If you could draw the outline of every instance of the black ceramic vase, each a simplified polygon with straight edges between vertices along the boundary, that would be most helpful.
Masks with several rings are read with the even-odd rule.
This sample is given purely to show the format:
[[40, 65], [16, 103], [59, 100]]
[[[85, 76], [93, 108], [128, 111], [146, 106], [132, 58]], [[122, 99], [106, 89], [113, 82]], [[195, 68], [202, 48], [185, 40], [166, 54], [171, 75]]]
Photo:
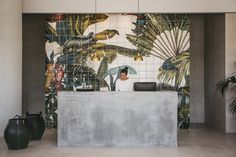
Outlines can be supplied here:
[[26, 118], [31, 128], [32, 132], [32, 138], [30, 139], [34, 140], [38, 140], [41, 139], [42, 135], [44, 134], [45, 128], [45, 122], [42, 116], [42, 112], [41, 112], [38, 114], [29, 114], [27, 111], [26, 114]]
[[27, 147], [30, 141], [31, 137], [31, 131], [27, 122], [27, 120], [17, 115], [12, 119], [9, 119], [9, 120], [4, 132], [4, 136], [6, 143], [8, 147], [8, 149], [13, 150], [23, 149]]

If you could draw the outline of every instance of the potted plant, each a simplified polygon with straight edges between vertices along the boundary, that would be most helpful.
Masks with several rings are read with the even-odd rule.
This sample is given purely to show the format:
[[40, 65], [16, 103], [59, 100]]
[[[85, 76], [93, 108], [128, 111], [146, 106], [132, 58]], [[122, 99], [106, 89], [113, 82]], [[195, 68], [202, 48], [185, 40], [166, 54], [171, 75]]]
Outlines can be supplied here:
[[[222, 96], [224, 96], [227, 90], [232, 89], [236, 87], [236, 73], [231, 76], [224, 78], [225, 79], [216, 84], [217, 88], [217, 92], [218, 90]], [[231, 98], [233, 99], [232, 100], [230, 104], [229, 105], [229, 109], [231, 112], [231, 113], [235, 115], [236, 113], [236, 96], [235, 96]]]

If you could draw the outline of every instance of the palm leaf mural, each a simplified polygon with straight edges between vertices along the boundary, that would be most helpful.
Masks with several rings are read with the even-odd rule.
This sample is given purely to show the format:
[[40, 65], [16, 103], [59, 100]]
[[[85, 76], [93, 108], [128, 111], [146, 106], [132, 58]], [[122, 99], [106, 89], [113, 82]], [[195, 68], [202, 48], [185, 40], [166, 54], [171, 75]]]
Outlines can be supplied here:
[[96, 34], [95, 38], [98, 40], [106, 40], [111, 38], [115, 36], [115, 35], [119, 35], [119, 32], [116, 30], [111, 30], [107, 29], [101, 32]]
[[[133, 31], [134, 34], [127, 34], [126, 38], [135, 46], [138, 48], [138, 51], [142, 52], [142, 55], [151, 55], [160, 59], [164, 62], [159, 69], [157, 77], [164, 85], [165, 88], [174, 84], [173, 90], [178, 89], [178, 95], [180, 102], [180, 109], [178, 115], [179, 128], [189, 128], [189, 105], [186, 101], [189, 96], [189, 90], [184, 90], [188, 92], [185, 94], [183, 88], [189, 88], [190, 50], [189, 51], [190, 39], [190, 23], [189, 16], [185, 14], [174, 14], [170, 15], [166, 14], [141, 14], [141, 23], [138, 15], [137, 20], [134, 24], [135, 28]], [[180, 87], [183, 85], [180, 83], [185, 83], [184, 87]]]
[[99, 81], [99, 85], [100, 87], [104, 86], [102, 87], [107, 87], [108, 85], [106, 81], [104, 80], [106, 73], [108, 69], [108, 58], [107, 57], [103, 58], [103, 59], [100, 64], [99, 69], [98, 67], [97, 77]]
[[[98, 91], [100, 87], [109, 86], [104, 79], [108, 68], [108, 64], [112, 63], [117, 57], [117, 53], [129, 57], [133, 57], [137, 55], [139, 51], [138, 50], [126, 48], [114, 45], [109, 45], [98, 41], [102, 41], [110, 39], [119, 34], [117, 30], [110, 29], [106, 29], [96, 34], [93, 32], [91, 32], [87, 35], [83, 34], [88, 28], [91, 25], [107, 20], [108, 16], [105, 14], [60, 14], [60, 16], [54, 15], [50, 15], [54, 18], [47, 18], [46, 29], [46, 39], [50, 42], [57, 42], [61, 47], [59, 53], [56, 54], [50, 59], [56, 62], [52, 62], [53, 66], [56, 64], [61, 66], [65, 73], [64, 77], [61, 82], [63, 86], [63, 90], [75, 90], [75, 88], [82, 86], [82, 82], [85, 79], [87, 85], [92, 85]], [[102, 59], [102, 60], [96, 74], [95, 70], [89, 66], [89, 60], [92, 53], [96, 53], [96, 55]], [[56, 121], [56, 119], [52, 120], [48, 119], [48, 126], [56, 126], [51, 124], [51, 123]], [[51, 114], [47, 112], [49, 114], [46, 118], [53, 117], [50, 115], [56, 115], [56, 113]], [[55, 85], [52, 80], [50, 83], [50, 87]], [[51, 94], [47, 95], [47, 99], [50, 99]], [[51, 92], [48, 86], [47, 92]], [[55, 17], [59, 17], [54, 20]], [[57, 23], [50, 23], [55, 22]], [[56, 97], [53, 98], [57, 99]]]
[[91, 25], [97, 23], [102, 22], [106, 20], [107, 20], [108, 16], [105, 14], [74, 14], [76, 15], [67, 14], [65, 18], [66, 21], [69, 21], [68, 26], [69, 30], [71, 35], [83, 35], [86, 29]]
[[[135, 30], [135, 35], [127, 34], [127, 38], [131, 43], [137, 47], [139, 51], [144, 53], [141, 55], [147, 54], [152, 55], [159, 58], [165, 62], [171, 62], [172, 59], [177, 57], [181, 53], [189, 49], [190, 39], [190, 23], [189, 16], [185, 14], [184, 15], [180, 14], [171, 15], [155, 14], [144, 14], [146, 23], [142, 25], [135, 23], [134, 24], [139, 31], [142, 32], [138, 34]], [[162, 74], [158, 77], [165, 82], [171, 81], [174, 79], [176, 80], [175, 85], [179, 85], [181, 81], [179, 79], [183, 78], [183, 73], [179, 74], [178, 70], [174, 68], [174, 69], [165, 71], [164, 67], [161, 72]], [[171, 63], [169, 63], [170, 66], [175, 66]], [[183, 64], [183, 65], [189, 65], [187, 64]], [[185, 69], [184, 67], [180, 68]]]
[[[190, 53], [189, 51], [185, 51], [180, 54], [175, 58], [173, 58], [167, 59], [159, 69], [158, 79], [162, 80], [165, 83], [173, 82], [175, 80], [177, 86], [179, 86], [184, 79], [189, 76], [190, 72]], [[176, 74], [177, 72], [178, 74], [178, 75]]]
[[[66, 14], [63, 19], [61, 19], [56, 22], [56, 29], [53, 28], [50, 24], [46, 23], [46, 37], [50, 42], [54, 41], [58, 42], [59, 45], [63, 45], [67, 40], [72, 38], [76, 36], [83, 35], [86, 29], [91, 25], [96, 23], [105, 21], [108, 17], [106, 14]], [[46, 19], [50, 19], [50, 16], [49, 17]], [[51, 16], [54, 16], [53, 13]]]
[[[127, 48], [119, 46], [113, 45], [103, 45], [105, 46], [101, 46], [93, 50], [101, 57], [108, 57], [109, 59], [109, 63], [111, 63], [116, 59], [117, 53], [122, 55], [128, 57], [134, 58], [139, 52], [138, 50], [134, 49]], [[110, 57], [112, 58], [109, 58]]]
[[49, 42], [58, 41], [58, 34], [54, 28], [48, 23], [47, 22], [45, 28], [46, 34], [46, 38]]
[[57, 112], [56, 114], [57, 108], [57, 95], [56, 88], [54, 86], [50, 86], [49, 89], [50, 90], [46, 90], [45, 97], [45, 121], [47, 128], [56, 128], [57, 126]]
[[[59, 16], [56, 21], [52, 20], [48, 20], [46, 27], [46, 39], [50, 42], [57, 42], [61, 47], [59, 52], [50, 60], [54, 60], [53, 64], [58, 64], [62, 66], [65, 72], [62, 82], [64, 90], [74, 90], [75, 87], [80, 87], [84, 77], [87, 84], [93, 86], [97, 90], [101, 87], [108, 86], [104, 78], [107, 76], [108, 66], [110, 64], [117, 58], [117, 54], [128, 57], [134, 58], [139, 53], [147, 57], [152, 55], [161, 59], [164, 61], [161, 73], [158, 77], [162, 82], [170, 83], [169, 82], [174, 81], [177, 86], [189, 75], [189, 61], [187, 60], [189, 56], [189, 44], [189, 19], [187, 15], [170, 15], [148, 14], [144, 14], [137, 16], [138, 22], [134, 23], [135, 27], [133, 31], [135, 35], [127, 34], [127, 39], [138, 48], [136, 49], [127, 48], [119, 46], [102, 43], [106, 40], [113, 38], [120, 33], [117, 30], [107, 29], [97, 33], [91, 32], [88, 35], [84, 33], [91, 25], [108, 20], [108, 15], [104, 14], [65, 14]], [[90, 64], [90, 57], [94, 52], [101, 60], [97, 73]], [[52, 113], [46, 112], [48, 113], [47, 118], [57, 117], [53, 109]], [[47, 92], [53, 92], [49, 90], [53, 85], [53, 81], [51, 81]], [[50, 120], [49, 118], [48, 123], [56, 122], [56, 119]], [[46, 97], [50, 100], [51, 95], [50, 94]], [[112, 77], [111, 82], [115, 82]], [[50, 124], [47, 126], [56, 126]], [[51, 22], [57, 22], [52, 24]]]

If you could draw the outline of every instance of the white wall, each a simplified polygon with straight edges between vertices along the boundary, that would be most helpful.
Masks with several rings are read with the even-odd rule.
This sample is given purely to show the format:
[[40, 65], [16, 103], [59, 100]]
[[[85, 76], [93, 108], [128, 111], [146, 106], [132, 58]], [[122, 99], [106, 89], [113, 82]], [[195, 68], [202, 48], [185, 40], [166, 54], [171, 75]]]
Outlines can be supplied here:
[[[225, 20], [226, 26], [226, 44], [225, 63], [225, 75], [228, 76], [229, 76], [236, 72], [236, 14], [226, 14]], [[236, 132], [236, 115], [234, 116], [229, 112], [228, 107], [232, 100], [232, 97], [235, 97], [236, 91], [230, 90], [229, 90], [226, 95], [226, 108], [225, 113], [226, 111], [226, 132]]]
[[174, 12], [183, 13], [197, 13], [212, 12], [210, 13], [219, 12], [236, 12], [236, 0], [139, 0], [139, 10], [138, 7], [138, 0], [23, 0], [23, 13], [53, 13], [57, 12], [66, 13], [95, 13], [95, 6], [97, 6], [97, 12], [110, 13], [133, 12], [148, 12], [169, 13], [176, 13]]
[[3, 136], [4, 130], [9, 118], [11, 118], [17, 114], [21, 114], [22, 102], [22, 60], [22, 0], [0, 0], [0, 59], [0, 88], [0, 137]]

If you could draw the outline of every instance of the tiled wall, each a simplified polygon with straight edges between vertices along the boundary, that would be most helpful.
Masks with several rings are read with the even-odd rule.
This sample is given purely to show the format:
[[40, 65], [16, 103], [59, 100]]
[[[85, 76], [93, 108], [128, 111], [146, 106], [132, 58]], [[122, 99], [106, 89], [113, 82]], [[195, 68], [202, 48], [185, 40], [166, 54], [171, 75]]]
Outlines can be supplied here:
[[[126, 38], [126, 34], [135, 34], [131, 31], [136, 27], [131, 23], [136, 22], [137, 16], [127, 15], [113, 14], [109, 14], [109, 18], [105, 21], [101, 23], [98, 23], [93, 26], [89, 27], [85, 34], [87, 34], [92, 31], [96, 32], [100, 32], [106, 29], [113, 29], [118, 30], [119, 34], [108, 40], [102, 41], [105, 43], [113, 45], [117, 45], [123, 47], [131, 48], [136, 49], [136, 47], [129, 42]], [[157, 79], [157, 75], [159, 67], [162, 65], [163, 61], [156, 57], [152, 56], [148, 57], [144, 57], [144, 60], [140, 62], [134, 61], [134, 58], [127, 57], [122, 55], [118, 54], [117, 58], [113, 63], [108, 65], [108, 69], [118, 66], [125, 65], [129, 65], [136, 69], [137, 73], [138, 74], [128, 76], [135, 82], [142, 81], [146, 82], [150, 81], [159, 83], [159, 80]], [[99, 63], [91, 63], [93, 64], [95, 69], [98, 69], [99, 65]], [[105, 81], [109, 82], [109, 78], [107, 76]]]
[[[45, 48], [47, 56], [46, 85], [45, 84], [46, 94], [46, 120], [48, 127], [56, 127], [56, 122], [57, 116], [56, 112], [57, 108], [57, 92], [61, 90], [67, 90], [71, 91], [81, 88], [85, 79], [86, 85], [92, 85], [96, 91], [103, 91], [114, 90], [111, 83], [111, 78], [108, 74], [112, 68], [123, 66], [129, 66], [136, 70], [128, 75], [134, 82], [156, 82], [167, 87], [159, 90], [178, 90], [179, 94], [179, 105], [184, 107], [179, 109], [181, 113], [179, 119], [180, 124], [183, 127], [189, 126], [188, 122], [189, 112], [189, 82], [190, 50], [190, 24], [188, 15], [140, 14], [50, 14], [46, 20], [46, 39]], [[133, 60], [138, 53], [142, 54], [144, 60], [138, 62]], [[92, 61], [91, 54], [96, 54], [100, 57], [101, 61]], [[113, 81], [118, 77], [117, 73], [113, 73]], [[171, 86], [175, 86], [173, 89]]]
[[[104, 21], [90, 25], [86, 30], [83, 35], [86, 36], [93, 31], [95, 34], [103, 31], [107, 29], [116, 30], [119, 32], [119, 35], [116, 35], [109, 39], [100, 41], [108, 45], [114, 45], [132, 49], [138, 49], [133, 44], [126, 39], [126, 34], [132, 34], [134, 35], [133, 29], [135, 29], [135, 25], [132, 23], [135, 23], [137, 19], [137, 16], [133, 15], [115, 14], [108, 14], [109, 17]], [[110, 64], [108, 64], [108, 70], [111, 68], [124, 65], [128, 65], [134, 68], [137, 72], [137, 74], [133, 74], [128, 76], [135, 82], [140, 82], [138, 81], [145, 82], [155, 82], [159, 83], [160, 82], [157, 77], [159, 68], [161, 67], [164, 61], [158, 58], [151, 55], [148, 57], [144, 57], [144, 60], [140, 62], [134, 61], [134, 58], [125, 56], [118, 54], [117, 53], [117, 58]], [[60, 49], [60, 45], [54, 42], [55, 43], [46, 43], [46, 49], [48, 58], [52, 51], [56, 52]], [[99, 62], [93, 62], [89, 60], [87, 60], [87, 64], [97, 72], [98, 69], [100, 64]], [[108, 75], [105, 79], [109, 85], [110, 80]], [[49, 23], [52, 27], [56, 28], [55, 23]], [[173, 80], [172, 82], [168, 82], [173, 85]], [[63, 34], [58, 34], [59, 36], [62, 35], [63, 37]], [[116, 77], [115, 74], [114, 77]]]

